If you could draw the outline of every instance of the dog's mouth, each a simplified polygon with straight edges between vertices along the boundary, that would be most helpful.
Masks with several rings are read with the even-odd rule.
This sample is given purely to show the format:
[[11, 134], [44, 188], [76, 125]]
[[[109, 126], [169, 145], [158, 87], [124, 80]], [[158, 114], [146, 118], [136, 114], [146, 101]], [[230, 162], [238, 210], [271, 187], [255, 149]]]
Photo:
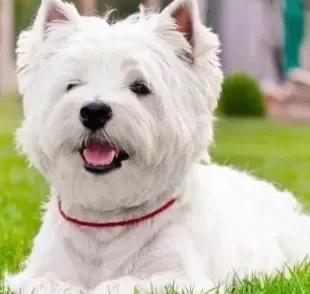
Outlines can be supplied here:
[[95, 174], [104, 174], [109, 173], [113, 171], [122, 167], [122, 162], [129, 159], [129, 154], [122, 150], [119, 150], [115, 147], [108, 143], [104, 143], [93, 140], [89, 140], [88, 142], [84, 144], [80, 150], [81, 156], [84, 162], [84, 168], [89, 172]]

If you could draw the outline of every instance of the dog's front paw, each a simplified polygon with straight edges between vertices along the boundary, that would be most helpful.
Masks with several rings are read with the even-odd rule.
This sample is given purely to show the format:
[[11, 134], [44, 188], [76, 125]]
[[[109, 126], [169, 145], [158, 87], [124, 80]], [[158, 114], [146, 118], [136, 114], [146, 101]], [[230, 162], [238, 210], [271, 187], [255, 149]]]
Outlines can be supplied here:
[[156, 277], [152, 280], [153, 290], [154, 288], [154, 293], [158, 294], [177, 293], [185, 293], [200, 294], [204, 293], [217, 294], [222, 294], [221, 290], [209, 279], [205, 279], [197, 281], [191, 281], [187, 279], [177, 278], [168, 280], [168, 283], [166, 279], [158, 277]]
[[29, 276], [25, 273], [22, 273], [15, 276], [10, 276], [6, 277], [5, 282], [6, 286], [12, 293], [17, 294], [87, 294], [86, 290], [69, 284], [61, 281], [53, 277], [48, 276], [42, 277], [33, 277]]
[[144, 281], [134, 277], [127, 276], [119, 279], [109, 281], [105, 282], [102, 283], [93, 290], [90, 294], [133, 294], [137, 289], [139, 293], [139, 294], [150, 293], [152, 292], [152, 287], [150, 281], [148, 284]]
[[164, 277], [157, 276], [150, 280], [142, 280], [137, 278], [131, 277], [125, 277], [118, 279], [102, 283], [90, 293], [92, 294], [134, 294], [136, 289], [139, 294], [149, 294], [153, 293], [156, 294], [179, 293], [189, 293], [198, 294], [205, 293], [216, 294], [220, 294], [225, 293], [220, 289], [218, 289], [212, 281], [205, 279], [207, 280], [192, 282], [186, 279], [168, 279]]

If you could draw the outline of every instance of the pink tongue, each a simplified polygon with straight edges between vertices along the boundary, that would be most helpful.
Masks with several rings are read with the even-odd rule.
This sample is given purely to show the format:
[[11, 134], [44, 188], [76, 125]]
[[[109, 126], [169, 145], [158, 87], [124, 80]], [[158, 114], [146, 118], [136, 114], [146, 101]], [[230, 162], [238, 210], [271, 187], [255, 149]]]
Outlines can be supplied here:
[[102, 145], [94, 143], [90, 143], [83, 151], [83, 155], [87, 163], [92, 165], [95, 166], [104, 166], [110, 164], [113, 160], [115, 156], [116, 152], [116, 151], [112, 146], [108, 145]]

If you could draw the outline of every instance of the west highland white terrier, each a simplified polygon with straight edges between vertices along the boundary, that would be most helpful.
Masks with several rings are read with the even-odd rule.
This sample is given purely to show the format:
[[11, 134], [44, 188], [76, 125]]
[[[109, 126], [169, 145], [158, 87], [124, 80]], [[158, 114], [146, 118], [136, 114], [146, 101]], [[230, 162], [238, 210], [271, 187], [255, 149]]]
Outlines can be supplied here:
[[277, 190], [273, 185], [232, 169], [212, 164], [202, 165], [199, 160], [207, 158], [207, 148], [213, 137], [213, 111], [216, 107], [223, 77], [218, 60], [219, 42], [217, 36], [199, 22], [197, 0], [176, 0], [160, 13], [150, 13], [142, 8], [139, 13], [114, 23], [103, 17], [81, 17], [73, 5], [57, 0], [43, 0], [33, 26], [20, 34], [17, 52], [19, 90], [23, 98], [25, 119], [17, 133], [17, 144], [33, 166], [42, 173], [51, 186], [51, 197], [46, 207], [42, 226], [34, 241], [33, 250], [21, 273], [7, 277], [6, 281], [14, 293], [29, 294], [33, 293], [44, 294], [56, 293], [79, 294], [133, 293], [135, 287], [145, 294], [154, 289], [164, 294], [166, 285], [173, 284], [177, 289], [195, 288], [198, 293], [212, 289], [219, 283], [231, 281], [236, 273], [240, 277], [253, 273], [271, 273], [287, 264], [296, 264], [310, 254], [310, 218], [303, 213], [300, 205], [290, 193]]

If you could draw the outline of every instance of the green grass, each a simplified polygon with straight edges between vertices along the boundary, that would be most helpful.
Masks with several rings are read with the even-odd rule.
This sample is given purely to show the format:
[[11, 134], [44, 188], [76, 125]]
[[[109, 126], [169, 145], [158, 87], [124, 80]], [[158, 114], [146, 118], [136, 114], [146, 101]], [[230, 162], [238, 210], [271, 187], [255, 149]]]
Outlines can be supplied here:
[[214, 160], [220, 163], [236, 166], [240, 169], [249, 171], [260, 177], [264, 178], [271, 181], [281, 187], [293, 191], [306, 205], [310, 200], [310, 186], [309, 182], [310, 168], [310, 125], [299, 125], [279, 124], [274, 122], [258, 120], [219, 119], [215, 126], [216, 139], [212, 149], [212, 155]]
[[[216, 143], [212, 151], [213, 158], [218, 162], [235, 166], [252, 172], [256, 175], [272, 181], [295, 192], [305, 204], [310, 201], [310, 126], [278, 125], [267, 121], [253, 120], [220, 120], [216, 123]], [[13, 146], [13, 133], [20, 121], [22, 114], [18, 99], [6, 99], [0, 102], [0, 252], [0, 280], [4, 270], [17, 271], [21, 262], [29, 252], [32, 239], [36, 233], [40, 224], [39, 218], [40, 214], [40, 203], [47, 196], [48, 188], [41, 176], [33, 170], [28, 168], [25, 160], [17, 155]], [[287, 279], [279, 273], [276, 277], [266, 277], [262, 280], [255, 277], [250, 277], [228, 292], [236, 294], [257, 293], [265, 294], [310, 293], [310, 265], [306, 264], [292, 271], [292, 277]], [[4, 289], [0, 286], [0, 294], [4, 293]]]
[[[12, 97], [10, 100], [0, 101], [0, 278], [4, 269], [12, 271], [16, 271], [24, 257], [29, 251], [31, 244], [31, 240], [39, 228], [40, 203], [46, 195], [48, 191], [47, 186], [39, 174], [32, 169], [28, 169], [25, 160], [17, 155], [14, 149], [13, 142], [13, 133], [20, 121], [22, 114], [18, 99]], [[0, 293], [2, 294], [4, 290], [0, 287]]]

